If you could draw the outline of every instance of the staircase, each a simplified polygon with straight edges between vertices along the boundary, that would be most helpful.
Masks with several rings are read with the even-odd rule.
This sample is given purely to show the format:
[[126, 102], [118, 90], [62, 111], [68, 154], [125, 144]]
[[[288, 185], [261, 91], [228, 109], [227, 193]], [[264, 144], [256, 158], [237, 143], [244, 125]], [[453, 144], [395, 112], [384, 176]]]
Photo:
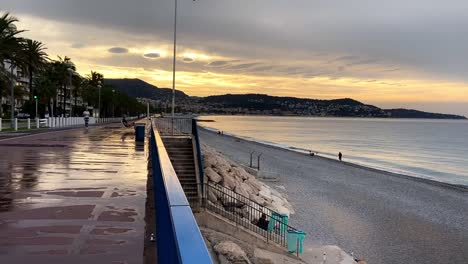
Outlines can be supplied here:
[[178, 177], [187, 198], [189, 202], [197, 200], [198, 196], [198, 187], [195, 163], [193, 146], [192, 142], [192, 138], [186, 137], [162, 137], [163, 142], [175, 171]]

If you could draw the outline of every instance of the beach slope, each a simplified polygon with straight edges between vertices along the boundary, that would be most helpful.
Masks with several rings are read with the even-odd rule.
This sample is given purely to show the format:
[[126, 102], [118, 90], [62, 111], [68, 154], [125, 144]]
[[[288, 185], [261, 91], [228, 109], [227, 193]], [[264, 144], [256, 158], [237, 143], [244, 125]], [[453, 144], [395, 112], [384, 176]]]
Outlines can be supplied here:
[[362, 167], [349, 165], [320, 157], [314, 157], [225, 135], [219, 135], [208, 130], [200, 129], [201, 142], [216, 149], [234, 161], [249, 165], [251, 152], [262, 153], [261, 160], [262, 173], [279, 177], [278, 182], [268, 184], [286, 193], [297, 213], [291, 217], [291, 224], [307, 232], [306, 248], [318, 245], [337, 245], [356, 256], [365, 258], [370, 263], [465, 263], [468, 259], [468, 212], [468, 192], [462, 188], [457, 188], [390, 174]]

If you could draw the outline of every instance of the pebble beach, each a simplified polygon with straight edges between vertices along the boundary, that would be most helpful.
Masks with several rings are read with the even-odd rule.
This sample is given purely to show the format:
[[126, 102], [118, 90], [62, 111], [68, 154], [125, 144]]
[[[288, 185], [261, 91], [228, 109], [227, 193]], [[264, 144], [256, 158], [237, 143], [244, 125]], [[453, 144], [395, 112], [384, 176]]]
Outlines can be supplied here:
[[312, 248], [318, 245], [337, 245], [347, 252], [372, 263], [465, 263], [468, 259], [468, 228], [466, 221], [468, 217], [468, 189], [403, 176], [336, 161], [320, 157], [315, 157], [226, 135], [222, 135], [200, 128], [200, 136], [202, 142], [237, 163], [249, 165], [251, 152], [261, 153], [261, 172], [274, 175], [278, 180], [264, 183], [285, 195], [295, 212], [290, 219], [291, 224], [303, 230], [308, 234], [305, 242], [306, 254], [308, 247]]

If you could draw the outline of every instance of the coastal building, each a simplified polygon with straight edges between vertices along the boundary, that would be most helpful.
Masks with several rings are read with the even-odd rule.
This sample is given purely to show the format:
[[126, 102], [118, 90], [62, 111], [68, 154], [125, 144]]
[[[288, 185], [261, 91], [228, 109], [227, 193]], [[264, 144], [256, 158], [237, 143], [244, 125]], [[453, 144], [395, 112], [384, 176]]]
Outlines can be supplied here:
[[[29, 77], [27, 73], [20, 68], [13, 65], [12, 68], [10, 61], [6, 60], [0, 66], [7, 70], [14, 76], [15, 96], [15, 114], [22, 118], [23, 116], [22, 109], [25, 103], [30, 100], [29, 95], [30, 95], [29, 86]], [[64, 115], [66, 116], [77, 115], [73, 113], [72, 107], [77, 106], [83, 107], [88, 109], [92, 109], [88, 105], [79, 95], [75, 97], [75, 88], [71, 82], [72, 75], [82, 77], [76, 72], [70, 70], [70, 82], [66, 87], [66, 99], [64, 100], [64, 89], [58, 89], [56, 98], [53, 99], [56, 103], [51, 102], [53, 108], [54, 104], [58, 109], [65, 109]], [[5, 87], [3, 92], [0, 96], [0, 101], [2, 109], [1, 114], [10, 111], [11, 107], [11, 87]], [[53, 111], [50, 115], [56, 115], [60, 113], [54, 108]]]
[[[13, 64], [13, 68], [9, 60], [5, 60], [0, 67], [2, 67], [10, 72], [14, 77], [15, 75], [14, 82], [15, 92], [19, 92], [19, 96], [15, 96], [15, 112], [19, 112], [25, 102], [29, 100], [29, 79], [27, 75], [23, 70], [19, 68], [14, 66]], [[11, 87], [5, 87], [9, 89], [3, 90], [4, 94], [0, 96], [2, 110], [6, 110], [5, 108], [11, 107], [11, 96], [9, 96], [11, 93]], [[1, 111], [2, 113], [5, 111]]]

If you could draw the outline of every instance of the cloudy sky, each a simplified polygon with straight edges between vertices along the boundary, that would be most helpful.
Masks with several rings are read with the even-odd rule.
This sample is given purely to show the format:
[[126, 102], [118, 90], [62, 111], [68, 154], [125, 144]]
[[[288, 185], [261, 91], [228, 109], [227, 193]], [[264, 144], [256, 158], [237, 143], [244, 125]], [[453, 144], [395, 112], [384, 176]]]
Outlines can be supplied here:
[[[349, 97], [382, 107], [408, 107], [426, 110], [468, 115], [468, 1], [462, 0], [288, 0], [179, 0], [177, 75], [177, 88], [191, 95], [205, 95], [229, 93], [262, 93], [324, 99]], [[161, 87], [171, 87], [173, 20], [174, 0], [0, 0], [1, 11], [8, 11], [20, 19], [19, 28], [29, 30], [23, 35], [44, 42], [51, 57], [68, 55], [77, 65], [80, 73], [84, 75], [93, 70], [101, 71], [107, 78], [139, 78]]]

